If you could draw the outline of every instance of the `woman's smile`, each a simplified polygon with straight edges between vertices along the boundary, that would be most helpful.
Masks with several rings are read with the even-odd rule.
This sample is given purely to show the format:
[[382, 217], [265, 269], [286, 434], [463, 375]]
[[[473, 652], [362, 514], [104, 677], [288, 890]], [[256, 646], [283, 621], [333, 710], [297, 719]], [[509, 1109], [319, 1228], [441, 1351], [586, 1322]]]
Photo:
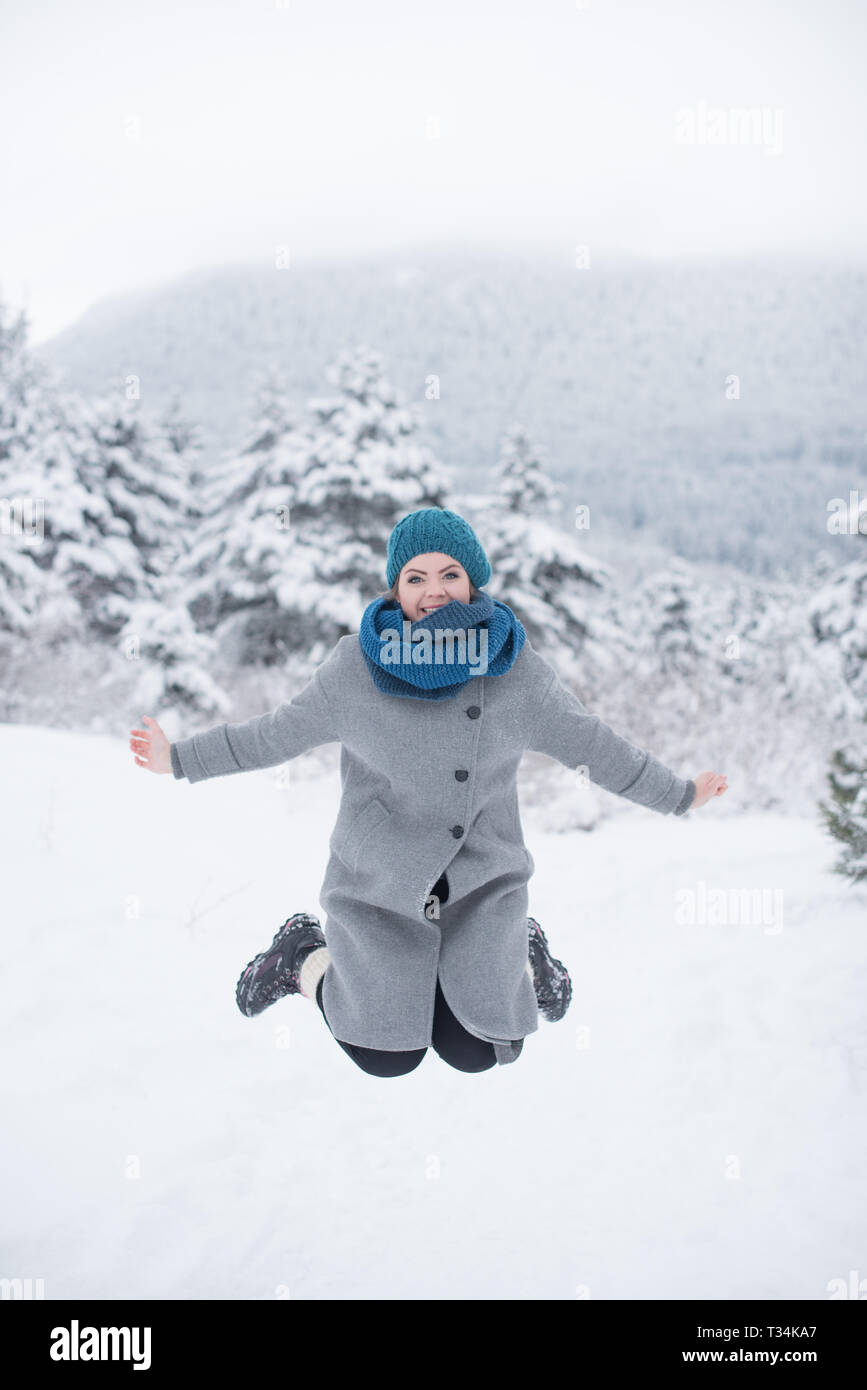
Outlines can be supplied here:
[[[443, 552], [430, 552], [416, 556], [401, 572], [398, 588], [398, 600], [406, 618], [418, 621], [455, 599], [467, 605], [470, 601], [470, 587], [469, 578], [463, 566]], [[444, 597], [438, 600], [421, 600], [421, 592], [429, 583], [440, 584]]]

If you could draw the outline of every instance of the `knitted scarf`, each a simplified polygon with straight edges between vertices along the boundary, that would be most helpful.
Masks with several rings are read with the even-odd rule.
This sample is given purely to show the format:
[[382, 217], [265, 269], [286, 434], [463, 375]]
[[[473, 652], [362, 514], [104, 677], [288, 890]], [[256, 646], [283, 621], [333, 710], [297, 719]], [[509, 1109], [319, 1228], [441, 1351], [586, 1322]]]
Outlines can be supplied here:
[[[509, 606], [481, 591], [469, 605], [454, 599], [415, 623], [405, 618], [398, 600], [384, 597], [372, 601], [363, 612], [359, 634], [361, 649], [377, 690], [400, 697], [439, 700], [456, 697], [461, 689], [478, 675], [500, 676], [512, 666], [526, 639], [525, 629]], [[455, 637], [436, 637], [449, 630]]]

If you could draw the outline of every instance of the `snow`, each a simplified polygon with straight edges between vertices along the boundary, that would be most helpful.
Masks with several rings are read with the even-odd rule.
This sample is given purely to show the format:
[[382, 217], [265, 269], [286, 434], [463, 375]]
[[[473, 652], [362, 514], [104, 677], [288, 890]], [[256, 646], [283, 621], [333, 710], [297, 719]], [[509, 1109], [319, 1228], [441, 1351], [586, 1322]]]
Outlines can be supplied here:
[[[44, 1278], [46, 1298], [629, 1299], [826, 1299], [828, 1282], [864, 1268], [867, 1039], [863, 1005], [867, 983], [866, 891], [830, 872], [838, 848], [810, 817], [739, 812], [736, 789], [681, 821], [599, 794], [615, 811], [589, 831], [554, 832], [522, 797], [523, 832], [536, 861], [529, 906], [572, 973], [576, 995], [561, 1023], [541, 1021], [516, 1063], [474, 1076], [450, 1069], [433, 1051], [406, 1077], [379, 1079], [361, 1072], [338, 1046], [313, 1003], [294, 995], [252, 1021], [238, 1013], [233, 989], [241, 969], [292, 911], [316, 911], [339, 794], [336, 745], [305, 755], [282, 768], [189, 785], [136, 767], [125, 738], [8, 724], [0, 727], [4, 783], [2, 841], [7, 851], [5, 932], [1, 935], [4, 1143], [0, 1160], [5, 1277]], [[679, 893], [705, 885], [733, 898], [754, 888], [782, 907], [782, 921], [682, 924]]]

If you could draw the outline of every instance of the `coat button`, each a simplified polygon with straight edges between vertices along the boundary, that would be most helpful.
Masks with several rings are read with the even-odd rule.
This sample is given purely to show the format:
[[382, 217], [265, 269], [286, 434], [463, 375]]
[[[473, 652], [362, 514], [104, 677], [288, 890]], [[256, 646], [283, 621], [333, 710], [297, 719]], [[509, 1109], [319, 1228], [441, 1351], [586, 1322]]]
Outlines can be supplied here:
[[464, 829], [461, 825], [457, 825], [452, 828], [452, 833], [455, 838], [459, 838], [464, 834]]
[[466, 710], [467, 715], [472, 719], [475, 719], [479, 717], [481, 713], [480, 707], [473, 705]]
[[457, 769], [454, 774], [456, 779], [461, 782], [465, 781], [468, 777], [469, 774], [467, 770], [461, 769]]

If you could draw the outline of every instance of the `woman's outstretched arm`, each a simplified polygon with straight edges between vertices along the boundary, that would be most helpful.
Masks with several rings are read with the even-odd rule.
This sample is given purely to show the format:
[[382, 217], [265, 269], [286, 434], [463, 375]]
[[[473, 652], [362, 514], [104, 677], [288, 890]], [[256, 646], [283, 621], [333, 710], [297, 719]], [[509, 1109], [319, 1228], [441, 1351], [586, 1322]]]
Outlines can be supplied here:
[[649, 752], [633, 744], [618, 734], [598, 716], [589, 712], [575, 694], [565, 686], [550, 666], [552, 676], [543, 692], [539, 713], [528, 739], [528, 749], [544, 753], [574, 770], [584, 767], [591, 781], [618, 795], [661, 813], [681, 815], [704, 804], [711, 796], [720, 795], [728, 788], [725, 775], [708, 771], [697, 774], [695, 778], [681, 778]]
[[130, 745], [138, 765], [159, 773], [172, 772], [176, 779], [185, 778], [192, 783], [214, 777], [277, 766], [316, 746], [341, 739], [340, 680], [336, 647], [300, 692], [271, 711], [239, 723], [223, 723], [185, 739], [170, 743], [155, 719], [145, 715], [142, 720], [148, 728], [130, 730]]

